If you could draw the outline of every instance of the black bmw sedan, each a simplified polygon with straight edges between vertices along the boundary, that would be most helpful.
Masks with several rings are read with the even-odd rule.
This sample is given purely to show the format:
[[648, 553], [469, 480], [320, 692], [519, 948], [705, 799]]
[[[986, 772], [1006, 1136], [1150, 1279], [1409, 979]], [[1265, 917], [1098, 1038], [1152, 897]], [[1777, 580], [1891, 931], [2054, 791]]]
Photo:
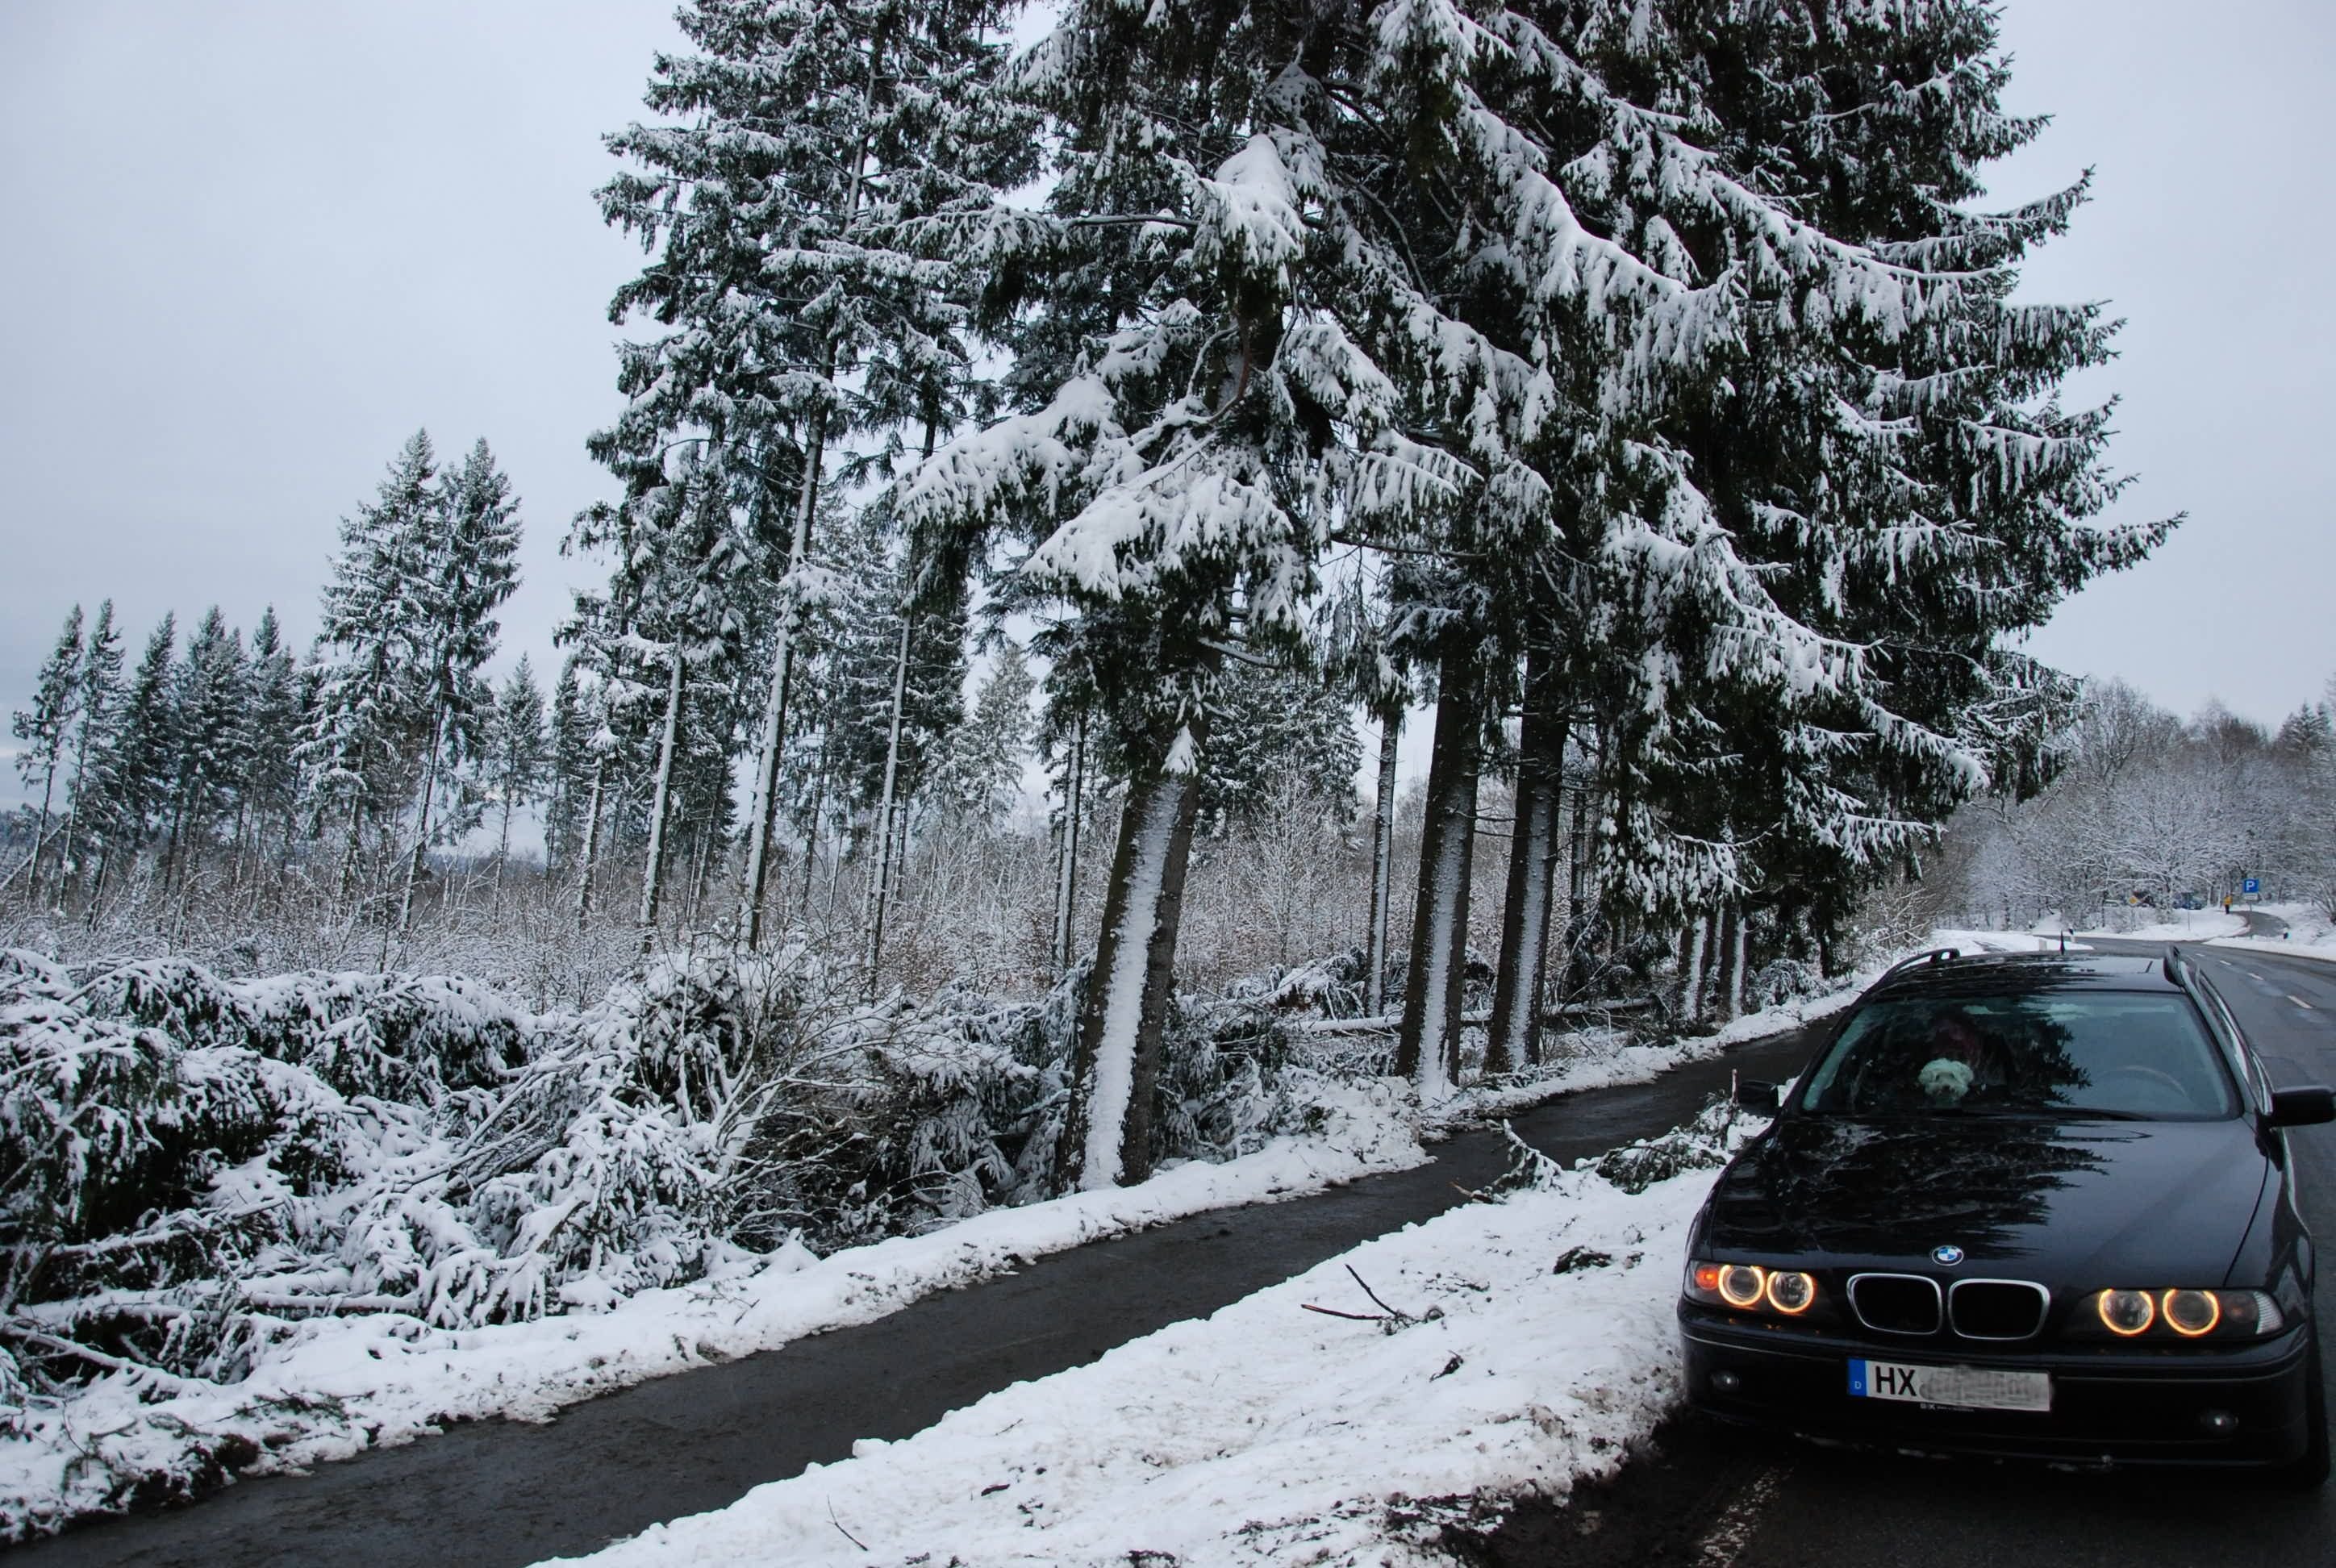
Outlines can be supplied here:
[[2171, 1463], [2268, 1469], [2295, 1485], [2318, 1485], [2329, 1473], [2329, 1440], [2312, 1299], [2314, 1249], [2297, 1210], [2284, 1127], [2336, 1119], [2336, 1100], [2325, 1087], [2274, 1088], [2209, 982], [2171, 950], [2163, 959], [2070, 954], [1969, 957], [1935, 953], [1897, 967], [1862, 997], [1781, 1103], [1776, 1121], [1725, 1170], [1692, 1231], [1679, 1311], [1689, 1403], [1712, 1416], [1821, 1439], [1927, 1452], [1973, 1453], [2081, 1464]]

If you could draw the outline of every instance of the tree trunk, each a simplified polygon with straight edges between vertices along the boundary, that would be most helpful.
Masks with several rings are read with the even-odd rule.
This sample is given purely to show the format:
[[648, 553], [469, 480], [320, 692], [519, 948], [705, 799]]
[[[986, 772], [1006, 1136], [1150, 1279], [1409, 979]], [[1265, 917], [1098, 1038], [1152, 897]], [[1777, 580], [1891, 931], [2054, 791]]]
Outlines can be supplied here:
[[100, 849], [97, 866], [92, 877], [86, 916], [86, 929], [93, 932], [97, 928], [104, 882], [112, 858], [112, 848], [109, 841]]
[[408, 864], [402, 898], [397, 930], [401, 939], [410, 931], [414, 891], [425, 863], [434, 790], [443, 737], [444, 711], [443, 705], [433, 715], [429, 753], [426, 759], [418, 814], [415, 844]]
[[346, 911], [351, 899], [359, 855], [363, 817], [363, 798], [352, 796], [347, 837], [337, 876], [335, 905], [336, 912]]
[[1681, 1014], [1684, 1020], [1690, 1023], [1700, 1022], [1702, 1018], [1702, 990], [1710, 923], [1708, 916], [1698, 915], [1694, 918], [1689, 930], [1687, 953], [1683, 962], [1683, 979]]
[[1722, 911], [1718, 926], [1716, 986], [1719, 1020], [1723, 1023], [1732, 1021], [1739, 1015], [1745, 940], [1742, 911], [1732, 903]]
[[501, 901], [504, 891], [513, 803], [510, 792], [506, 789], [501, 809], [495, 878], [491, 897], [493, 914], [499, 919]]
[[1443, 659], [1422, 839], [1419, 874], [1403, 1014], [1395, 1064], [1397, 1073], [1413, 1077], [1424, 1101], [1443, 1098], [1452, 1087], [1457, 1059], [1463, 1004], [1473, 842], [1480, 754], [1477, 674], [1473, 655], [1462, 653]]
[[47, 768], [34, 840], [30, 860], [27, 895], [28, 907], [37, 907], [41, 880], [41, 863], [46, 844], [47, 830], [53, 801], [54, 785], [58, 769], [56, 759], [53, 753]]
[[[771, 839], [775, 826], [778, 773], [784, 744], [800, 608], [791, 596], [780, 624], [771, 682], [765, 704], [756, 759], [755, 782], [748, 813], [749, 839], [741, 885], [740, 940], [750, 950], [759, 945]], [[822, 417], [809, 436], [790, 548], [787, 576], [793, 579], [807, 560], [823, 463], [824, 421]]]
[[1083, 808], [1086, 729], [1086, 715], [1082, 711], [1075, 721], [1065, 784], [1065, 816], [1060, 844], [1052, 954], [1053, 967], [1057, 977], [1069, 970], [1075, 924], [1075, 905]]
[[597, 863], [597, 849], [605, 792], [607, 760], [605, 756], [596, 758], [582, 839], [579, 847], [579, 863], [575, 910], [577, 930], [580, 935], [589, 929]]
[[874, 1000], [889, 896], [895, 818], [897, 781], [903, 725], [906, 683], [914, 618], [904, 609], [891, 692], [888, 743], [878, 822], [879, 855], [871, 891], [872, 906], [867, 961], [867, 997]]
[[1096, 956], [1082, 1007], [1073, 1062], [1074, 1098], [1058, 1157], [1065, 1184], [1089, 1191], [1144, 1180], [1150, 1173], [1153, 1105], [1169, 1007], [1183, 889], [1199, 798], [1197, 774], [1190, 770], [1155, 772], [1132, 781], [1105, 905]]
[[1366, 949], [1366, 992], [1364, 1010], [1368, 1017], [1380, 1017], [1385, 1007], [1391, 893], [1391, 879], [1399, 741], [1404, 715], [1399, 706], [1381, 716], [1381, 736], [1373, 835], [1371, 894]]
[[1488, 1033], [1485, 1073], [1504, 1073], [1539, 1063], [1543, 983], [1562, 823], [1562, 773], [1569, 723], [1569, 705], [1554, 659], [1535, 650], [1529, 657], [1496, 989]]
[[685, 660], [677, 636], [671, 648], [669, 681], [657, 769], [654, 784], [641, 903], [638, 919], [640, 950], [645, 955], [652, 950], [657, 920], [672, 777], [678, 742], [685, 684]]
[[1588, 980], [1587, 943], [1592, 917], [1591, 896], [1593, 885], [1591, 854], [1594, 837], [1591, 824], [1594, 807], [1591, 791], [1586, 781], [1575, 785], [1569, 848], [1569, 911], [1566, 935], [1567, 953], [1564, 987], [1569, 995], [1581, 995], [1586, 989]]

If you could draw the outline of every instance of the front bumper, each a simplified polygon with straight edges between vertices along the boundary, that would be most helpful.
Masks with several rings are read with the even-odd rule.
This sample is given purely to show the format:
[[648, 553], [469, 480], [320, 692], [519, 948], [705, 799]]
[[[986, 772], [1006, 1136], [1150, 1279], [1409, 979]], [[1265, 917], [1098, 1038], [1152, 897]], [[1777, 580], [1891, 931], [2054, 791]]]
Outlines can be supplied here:
[[[1689, 1406], [1721, 1419], [1832, 1442], [1914, 1452], [1980, 1455], [2088, 1465], [2276, 1466], [2298, 1459], [2307, 1446], [2305, 1385], [2312, 1329], [2304, 1325], [2258, 1344], [2139, 1352], [2115, 1347], [1982, 1352], [1952, 1340], [1882, 1342], [1878, 1338], [1759, 1325], [1688, 1303], [1679, 1311]], [[1846, 1364], [1853, 1358], [2049, 1373], [2054, 1382], [2049, 1412], [1962, 1410], [1850, 1396]], [[2233, 1419], [2220, 1435], [2207, 1422], [2216, 1413]]]

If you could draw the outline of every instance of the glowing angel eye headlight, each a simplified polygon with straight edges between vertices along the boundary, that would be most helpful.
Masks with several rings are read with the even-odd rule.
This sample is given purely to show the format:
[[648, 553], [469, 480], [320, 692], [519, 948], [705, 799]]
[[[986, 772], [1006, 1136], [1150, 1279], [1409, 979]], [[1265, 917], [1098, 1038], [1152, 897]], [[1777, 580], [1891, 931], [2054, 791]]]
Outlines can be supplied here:
[[2165, 1321], [2175, 1332], [2186, 1338], [2199, 1338], [2213, 1332], [2223, 1319], [2223, 1305], [2214, 1292], [2193, 1290], [2169, 1290], [2165, 1292], [2159, 1304]]
[[2124, 1338], [2136, 1337], [2148, 1329], [2156, 1318], [2156, 1303], [2146, 1292], [2129, 1290], [2112, 1290], [2101, 1293], [2098, 1299], [2098, 1311], [2100, 1322], [2113, 1333]]
[[1767, 1281], [1766, 1271], [1755, 1265], [1735, 1264], [1723, 1266], [1719, 1272], [1718, 1290], [1720, 1296], [1728, 1304], [1739, 1308], [1750, 1308], [1759, 1303], [1765, 1293]]
[[2285, 1317], [2273, 1297], [2260, 1290], [2224, 1290], [2179, 1288], [2145, 1290], [2122, 1288], [2099, 1291], [2084, 1303], [2070, 1329], [2077, 1333], [2106, 1331], [2122, 1339], [2136, 1339], [2146, 1335], [2161, 1341], [2169, 1336], [2185, 1339], [2263, 1338], [2280, 1332], [2285, 1326]]
[[1693, 1260], [1687, 1266], [1682, 1292], [1689, 1300], [1708, 1306], [1719, 1306], [1771, 1319], [1798, 1319], [1820, 1307], [1823, 1293], [1818, 1280], [1809, 1272], [1763, 1264]]
[[1778, 1312], [1789, 1316], [1796, 1316], [1808, 1310], [1815, 1300], [1816, 1290], [1815, 1280], [1805, 1272], [1779, 1271], [1770, 1274], [1764, 1292], [1768, 1305]]

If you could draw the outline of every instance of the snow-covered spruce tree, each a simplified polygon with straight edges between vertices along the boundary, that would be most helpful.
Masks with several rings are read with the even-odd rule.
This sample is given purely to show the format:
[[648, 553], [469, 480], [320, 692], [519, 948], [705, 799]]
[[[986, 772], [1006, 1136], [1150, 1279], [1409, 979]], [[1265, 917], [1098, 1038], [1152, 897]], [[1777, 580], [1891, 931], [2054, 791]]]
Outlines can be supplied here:
[[484, 741], [479, 761], [480, 782], [483, 794], [496, 804], [498, 818], [494, 902], [500, 910], [507, 876], [511, 822], [516, 812], [542, 799], [553, 759], [553, 743], [546, 729], [544, 699], [529, 658], [523, 653], [495, 694], [493, 707], [486, 717]]
[[924, 791], [945, 739], [963, 720], [965, 622], [961, 606], [912, 606], [905, 546], [887, 492], [844, 514], [822, 553], [839, 587], [818, 662], [818, 685], [826, 697], [823, 748], [837, 802], [855, 824], [852, 833], [869, 866], [862, 918], [871, 977], [881, 940], [879, 930], [906, 817], [900, 806]]
[[[1672, 13], [1669, 45], [1604, 39], [1601, 78], [1630, 88], [1639, 102], [1681, 113], [1698, 161], [1791, 219], [1739, 232], [1682, 210], [1669, 219], [1678, 268], [1689, 277], [1738, 276], [1745, 303], [1714, 375], [1682, 389], [1648, 438], [1627, 445], [1609, 489], [1608, 599], [1637, 607], [1637, 625], [1620, 626], [1603, 738], [1610, 756], [1616, 901], [1650, 913], [1715, 902], [1782, 904], [1828, 930], [1875, 872], [1911, 855], [1954, 803], [1990, 777], [2011, 788], [2035, 777], [2037, 713], [2051, 708], [2052, 678], [2001, 648], [2093, 575], [2133, 563], [2164, 536], [2165, 525], [2104, 531], [2089, 522], [2117, 489], [2102, 466], [2107, 411], [2062, 412], [2053, 395], [2066, 375], [2107, 355], [2111, 328], [2097, 307], [2010, 304], [2019, 260], [2068, 224], [2083, 186], [2007, 214], [1974, 215], [1981, 166], [2031, 139], [2041, 123], [2005, 116], [1999, 99], [2007, 73], [1988, 7], [1951, 2], [1919, 7], [1797, 5], [1740, 11], [1712, 26], [1691, 6]], [[1579, 198], [1597, 222], [1645, 215], [1653, 195], [1610, 173]], [[1683, 79], [1656, 56], [1691, 39], [1693, 92], [1663, 95], [1651, 83]], [[1671, 122], [1643, 113], [1650, 138]]]
[[619, 505], [596, 505], [579, 516], [568, 541], [574, 548], [612, 555], [611, 593], [636, 607], [626, 638], [628, 649], [656, 686], [656, 757], [647, 809], [646, 846], [638, 920], [644, 951], [654, 941], [663, 892], [676, 777], [696, 699], [703, 689], [735, 687], [751, 628], [758, 560], [767, 552], [754, 492], [735, 495], [732, 472], [715, 458], [711, 443], [641, 454], [623, 424], [594, 438], [593, 451], [626, 480], [629, 492]]
[[627, 350], [619, 383], [632, 402], [603, 443], [627, 464], [662, 466], [668, 449], [701, 445], [701, 472], [754, 518], [766, 559], [757, 561], [780, 618], [753, 765], [739, 934], [751, 946], [759, 939], [801, 617], [820, 586], [810, 543], [833, 453], [857, 433], [887, 432], [911, 421], [948, 423], [951, 385], [961, 380], [960, 301], [949, 266], [920, 226], [959, 207], [988, 205], [992, 177], [1011, 180], [1027, 142], [965, 112], [999, 62], [1002, 8], [992, 0], [910, 5], [902, 0], [693, 0], [677, 18], [696, 53], [659, 57], [646, 102], [674, 123], [634, 127], [610, 139], [611, 151], [633, 163], [600, 196], [607, 219], [640, 237], [656, 259], [616, 297], [611, 316], [652, 317], [667, 330]]
[[1348, 697], [1311, 671], [1237, 662], [1223, 669], [1212, 693], [1211, 733], [1214, 738], [1201, 778], [1199, 811], [1203, 830], [1221, 833], [1232, 824], [1296, 805], [1306, 813], [1339, 824], [1351, 820], [1356, 807], [1355, 780], [1362, 758]]
[[89, 916], [93, 925], [109, 872], [131, 872], [149, 840], [156, 816], [167, 803], [170, 782], [170, 737], [174, 721], [170, 700], [170, 677], [176, 642], [175, 614], [167, 613], [148, 641], [122, 696], [118, 718], [105, 740], [102, 759], [94, 768], [102, 786], [92, 794], [90, 823], [100, 850], [90, 896]]
[[910, 483], [904, 507], [929, 536], [935, 563], [977, 559], [998, 527], [1020, 530], [1027, 550], [1009, 567], [1010, 592], [1073, 605], [1108, 765], [1128, 781], [1124, 810], [1073, 1065], [1077, 1085], [1060, 1162], [1064, 1178], [1091, 1187], [1140, 1177], [1150, 1169], [1152, 1106], [1212, 692], [1228, 648], [1262, 655], [1303, 645], [1316, 564], [1337, 517], [1408, 509], [1450, 478], [1399, 430], [1397, 387], [1358, 347], [1342, 315], [1385, 311], [1385, 285], [1406, 265], [1368, 214], [1368, 197], [1342, 184], [1319, 125], [1342, 115], [1320, 73], [1352, 76], [1379, 46], [1343, 8], [1298, 15], [1237, 6], [1157, 6], [1146, 14], [1100, 3], [1074, 7], [1020, 69], [1018, 85], [1055, 124], [1054, 185], [1042, 211], [1000, 213], [979, 256], [990, 273], [986, 325], [1014, 346], [1017, 414], [943, 449]]
[[36, 675], [31, 707], [12, 714], [11, 733], [23, 745], [15, 760], [20, 778], [30, 790], [37, 778], [40, 802], [33, 845], [24, 870], [27, 902], [37, 902], [41, 873], [60, 769], [70, 733], [80, 706], [80, 688], [84, 662], [82, 609], [77, 603], [70, 611], [56, 644]]
[[248, 672], [239, 634], [230, 631], [219, 609], [214, 605], [201, 618], [172, 677], [167, 825], [162, 870], [166, 891], [174, 877], [182, 884], [191, 876], [230, 805], [250, 747]]
[[[266, 846], [272, 837], [277, 846], [275, 862], [279, 868], [288, 862], [299, 809], [299, 775], [295, 755], [305, 717], [303, 682], [273, 608], [268, 607], [254, 628], [248, 653], [247, 726], [248, 741], [236, 788], [238, 815], [236, 850], [239, 860], [266, 864]], [[230, 881], [240, 883], [243, 872], [239, 870]]]
[[977, 691], [971, 710], [940, 742], [927, 792], [932, 809], [945, 823], [969, 823], [991, 825], [1012, 810], [1019, 796], [1023, 768], [1032, 747], [1034, 723], [1030, 704], [1038, 684], [1019, 645], [1001, 633], [989, 641], [990, 666]]
[[106, 794], [106, 767], [123, 696], [123, 648], [110, 599], [102, 602], [86, 638], [82, 664], [77, 675], [78, 708], [71, 742], [73, 760], [69, 805], [63, 837], [60, 898], [69, 897], [83, 862], [87, 832], [103, 821], [100, 805]]
[[1325, 659], [1330, 675], [1378, 728], [1375, 786], [1372, 794], [1371, 882], [1365, 947], [1364, 1009], [1368, 1016], [1380, 1017], [1385, 1006], [1392, 898], [1394, 840], [1401, 729], [1415, 694], [1412, 676], [1392, 640], [1392, 621], [1383, 573], [1374, 574], [1355, 550], [1338, 589], [1329, 601]]
[[432, 844], [456, 839], [472, 824], [472, 803], [462, 794], [462, 767], [482, 749], [483, 720], [494, 698], [481, 672], [494, 652], [499, 628], [495, 613], [517, 587], [518, 502], [482, 437], [458, 468], [444, 477], [436, 506], [415, 514], [420, 535], [405, 552], [417, 575], [407, 589], [412, 612], [414, 696], [423, 737], [413, 848], [407, 862], [396, 924], [401, 935], [411, 927], [415, 892]]
[[638, 581], [618, 573], [608, 594], [579, 590], [573, 595], [571, 613], [558, 630], [558, 640], [572, 649], [568, 667], [574, 675], [572, 718], [567, 732], [577, 741], [568, 764], [576, 831], [569, 855], [575, 922], [579, 932], [589, 927], [599, 895], [600, 865], [624, 836], [629, 803], [639, 798], [650, 743], [641, 721], [642, 709], [661, 694], [638, 679], [638, 657], [629, 639], [636, 609], [630, 596]]
[[393, 461], [373, 501], [342, 521], [337, 552], [322, 595], [316, 694], [299, 748], [314, 829], [344, 834], [336, 897], [345, 906], [355, 889], [367, 826], [379, 827], [395, 813], [408, 780], [421, 699], [416, 688], [417, 657], [426, 636], [416, 592], [425, 567], [416, 551], [432, 532], [430, 517], [441, 505], [436, 455], [425, 432], [417, 431]]
[[[1818, 612], [1840, 582], [1826, 562], [1903, 560], [1912, 518], [1891, 448], [1902, 434], [1893, 416], [1844, 419], [1876, 387], [1898, 386], [1906, 356], [1926, 342], [1956, 359], [2030, 366], [2036, 332], [2064, 328], [2078, 364], [2098, 340], [2084, 311], [2023, 316], [2003, 305], [2009, 276], [1827, 231], [1820, 204], [1728, 157], [1726, 118], [1708, 83], [1717, 24], [1683, 3], [1500, 13], [1478, 21], [1429, 4], [1406, 10], [1403, 73], [1384, 78], [1366, 134], [1433, 151], [1434, 190], [1391, 184], [1386, 200], [1464, 319], [1462, 335], [1519, 387], [1515, 418], [1459, 407], [1444, 435], [1485, 478], [1428, 565], [1413, 629], [1456, 657], [1438, 696], [1476, 720], [1445, 724], [1452, 820], [1465, 820], [1468, 759], [1527, 645], [1564, 651], [1571, 667], [1543, 711], [1592, 710], [1607, 766], [1609, 901], [1648, 919], [1716, 901], [1740, 884], [1743, 861], [1728, 842], [1665, 827], [1661, 790], [1637, 782], [1667, 757], [1761, 737], [1794, 754], [1792, 832], [1851, 845], [1864, 864], [1913, 842], [1922, 826], [1819, 775], [1853, 752], [1971, 780], [1948, 733], [1887, 706], [1864, 644]], [[1855, 511], [1825, 505], [1736, 527], [1713, 509], [1696, 442], [1708, 427], [1747, 428], [1738, 370], [1764, 365], [1776, 382], [1828, 388], [1801, 406], [1830, 454], [1801, 470], [1806, 479], [1856, 465], [1876, 476]], [[1461, 931], [1462, 858], [1430, 823], [1422, 854], [1429, 937], [1416, 940], [1404, 1052], [1431, 1090], [1457, 1024], [1456, 951], [1431, 939]], [[2135, 541], [2087, 533], [2078, 521], [2100, 496], [2088, 457], [2058, 474], [2049, 516], [2005, 517], [2013, 531], [2039, 521], [2103, 562], [2128, 557]], [[1848, 6], [1779, 27], [1855, 23], [1887, 35], [1932, 26], [1902, 7]], [[1511, 916], [1521, 926], [1547, 917], [1527, 878]], [[1523, 929], [1504, 947], [1536, 953], [1543, 942]], [[1755, 820], [1737, 841], [1786, 830]], [[1803, 588], [1770, 583], [1797, 564]], [[1443, 979], [1441, 1018], [1424, 1002]]]
[[590, 743], [595, 726], [588, 716], [581, 654], [572, 651], [564, 657], [553, 690], [548, 726], [550, 753], [548, 793], [545, 804], [545, 871], [548, 878], [567, 874], [578, 860], [593, 768]]

